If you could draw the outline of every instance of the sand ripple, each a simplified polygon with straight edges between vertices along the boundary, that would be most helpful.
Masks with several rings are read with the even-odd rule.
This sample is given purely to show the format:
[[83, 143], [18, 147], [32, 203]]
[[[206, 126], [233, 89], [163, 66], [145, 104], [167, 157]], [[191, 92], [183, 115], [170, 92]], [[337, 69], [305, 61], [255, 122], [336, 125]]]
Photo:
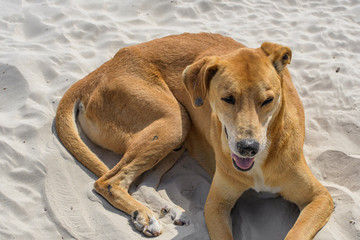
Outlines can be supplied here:
[[[53, 134], [53, 120], [58, 102], [68, 87], [112, 57], [119, 48], [139, 43], [167, 35], [185, 32], [215, 32], [230, 36], [250, 47], [259, 47], [262, 42], [271, 41], [290, 46], [293, 51], [293, 60], [289, 68], [304, 105], [306, 114], [306, 131], [305, 154], [313, 172], [331, 192], [337, 206], [329, 223], [318, 235], [316, 239], [360, 239], [359, 177], [360, 135], [360, 70], [359, 65], [360, 43], [359, 19], [360, 1], [299, 1], [295, 0], [273, 1], [210, 1], [198, 0], [192, 1], [172, 0], [150, 1], [58, 1], [3, 1], [0, 16], [0, 136], [0, 239], [143, 239], [130, 225], [128, 217], [114, 208], [91, 190], [95, 177], [74, 160]], [[188, 157], [184, 157], [163, 179], [159, 191], [166, 191], [170, 197], [188, 211], [192, 224], [185, 228], [164, 223], [165, 233], [157, 239], [208, 239], [203, 217], [203, 207], [210, 181], [204, 172]], [[238, 202], [233, 212], [234, 235], [241, 239], [277, 239], [284, 235], [298, 214], [295, 207], [281, 199], [263, 199], [251, 191]], [[92, 146], [108, 165], [112, 165], [119, 157]]]

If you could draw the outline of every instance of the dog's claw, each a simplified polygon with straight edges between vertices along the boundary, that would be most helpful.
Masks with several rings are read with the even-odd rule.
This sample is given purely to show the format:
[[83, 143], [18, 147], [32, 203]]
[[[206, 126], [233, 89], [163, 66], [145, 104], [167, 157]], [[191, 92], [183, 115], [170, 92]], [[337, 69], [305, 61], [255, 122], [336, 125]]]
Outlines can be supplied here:
[[155, 232], [156, 233], [153, 233], [148, 230], [144, 230], [143, 232], [145, 236], [149, 237], [158, 236], [159, 234]]
[[180, 219], [176, 219], [175, 221], [174, 219], [174, 224], [177, 225], [181, 226], [186, 225], [188, 225], [188, 223]]

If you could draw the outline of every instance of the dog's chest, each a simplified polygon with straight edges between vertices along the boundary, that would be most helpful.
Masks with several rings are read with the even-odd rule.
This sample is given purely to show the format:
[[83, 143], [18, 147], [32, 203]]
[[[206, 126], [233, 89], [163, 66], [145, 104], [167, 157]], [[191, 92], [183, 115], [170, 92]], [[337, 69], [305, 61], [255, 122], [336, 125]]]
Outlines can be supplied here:
[[263, 173], [261, 166], [261, 164], [258, 164], [253, 167], [251, 174], [253, 176], [254, 182], [254, 186], [252, 187], [255, 191], [260, 192], [268, 192], [273, 193], [275, 194], [280, 192], [281, 190], [280, 188], [276, 187], [275, 188], [265, 184], [265, 181]]

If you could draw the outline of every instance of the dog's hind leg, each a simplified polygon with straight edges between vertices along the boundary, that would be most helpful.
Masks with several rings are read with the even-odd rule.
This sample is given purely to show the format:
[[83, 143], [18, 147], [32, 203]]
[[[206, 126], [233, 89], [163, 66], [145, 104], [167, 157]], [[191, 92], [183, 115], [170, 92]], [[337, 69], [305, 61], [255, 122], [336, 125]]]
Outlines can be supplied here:
[[[131, 183], [144, 172], [154, 167], [159, 161], [163, 159], [172, 151], [182, 144], [186, 136], [190, 123], [189, 117], [182, 106], [174, 99], [167, 100], [165, 109], [158, 119], [147, 124], [146, 127], [135, 133], [128, 141], [127, 148], [123, 157], [115, 167], [105, 174], [95, 182], [95, 190], [108, 200], [113, 206], [132, 216], [132, 221], [137, 229], [148, 236], [157, 236], [161, 233], [162, 227], [155, 213], [134, 199], [128, 192]], [[146, 120], [147, 116], [143, 113], [139, 113], [145, 115], [142, 119]], [[166, 111], [170, 107], [171, 111]]]
[[179, 148], [175, 149], [171, 152], [154, 168], [144, 173], [139, 184], [136, 189], [136, 191], [131, 195], [136, 198], [138, 197], [142, 199], [147, 203], [149, 203], [149, 207], [151, 208], [162, 217], [169, 216], [172, 222], [176, 225], [189, 225], [190, 221], [183, 208], [179, 207], [170, 200], [166, 193], [160, 194], [157, 191], [158, 186], [162, 177], [177, 161], [181, 157], [185, 150], [181, 145]]

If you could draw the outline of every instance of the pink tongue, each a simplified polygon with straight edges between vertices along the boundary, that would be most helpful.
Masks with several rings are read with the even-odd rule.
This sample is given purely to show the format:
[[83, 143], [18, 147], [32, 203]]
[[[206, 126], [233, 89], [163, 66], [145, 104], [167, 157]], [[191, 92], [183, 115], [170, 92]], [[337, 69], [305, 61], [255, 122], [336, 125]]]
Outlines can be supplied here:
[[252, 163], [254, 162], [254, 158], [241, 158], [236, 155], [232, 153], [231, 155], [232, 159], [236, 162], [236, 165], [240, 168], [245, 170], [251, 167]]

